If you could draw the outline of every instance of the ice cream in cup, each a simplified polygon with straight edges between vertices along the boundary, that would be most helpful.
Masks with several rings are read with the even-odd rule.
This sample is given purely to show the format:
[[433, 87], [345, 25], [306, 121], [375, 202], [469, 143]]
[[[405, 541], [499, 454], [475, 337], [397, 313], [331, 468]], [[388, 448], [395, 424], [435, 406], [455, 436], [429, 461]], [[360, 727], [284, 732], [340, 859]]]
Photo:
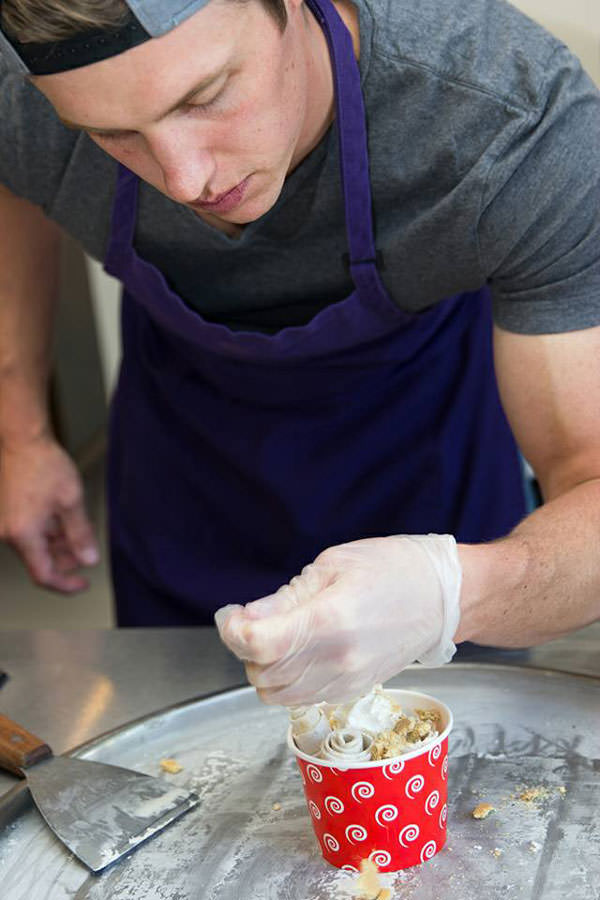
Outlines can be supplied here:
[[[293, 717], [288, 732], [288, 745], [295, 755], [302, 777], [310, 819], [324, 859], [338, 868], [359, 872], [361, 860], [371, 859], [381, 872], [392, 872], [426, 862], [442, 848], [446, 840], [447, 806], [448, 738], [453, 722], [451, 711], [444, 703], [428, 695], [413, 691], [378, 688], [351, 704], [317, 708], [326, 714], [331, 729], [321, 743], [321, 751], [308, 754], [300, 749], [294, 737]], [[320, 737], [323, 732], [322, 715], [312, 717], [318, 724]], [[302, 743], [311, 742], [304, 731]]]

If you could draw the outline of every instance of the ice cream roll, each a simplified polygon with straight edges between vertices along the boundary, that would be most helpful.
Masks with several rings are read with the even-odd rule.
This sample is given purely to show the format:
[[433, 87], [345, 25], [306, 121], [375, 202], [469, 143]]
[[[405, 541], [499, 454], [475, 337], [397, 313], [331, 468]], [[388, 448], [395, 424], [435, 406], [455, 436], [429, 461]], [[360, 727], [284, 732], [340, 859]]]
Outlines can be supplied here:
[[333, 731], [323, 740], [320, 757], [331, 761], [344, 762], [345, 764], [358, 762], [369, 761], [371, 757], [371, 748], [373, 741], [373, 736], [369, 733], [356, 728], [342, 728]]
[[289, 712], [293, 738], [298, 749], [309, 755], [318, 756], [323, 742], [331, 730], [328, 719], [320, 706], [316, 706], [290, 708]]

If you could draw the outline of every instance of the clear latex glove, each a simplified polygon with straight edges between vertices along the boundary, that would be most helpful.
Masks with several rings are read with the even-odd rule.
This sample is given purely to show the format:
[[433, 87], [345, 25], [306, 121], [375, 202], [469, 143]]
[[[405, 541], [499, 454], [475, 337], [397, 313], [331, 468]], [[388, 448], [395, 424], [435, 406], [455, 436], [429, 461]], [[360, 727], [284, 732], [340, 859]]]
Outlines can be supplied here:
[[227, 606], [217, 612], [215, 619], [223, 642], [246, 663], [247, 676], [265, 702], [290, 706], [326, 701], [336, 703], [351, 700], [371, 689], [374, 683], [385, 681], [416, 660], [428, 666], [440, 666], [451, 659], [456, 649], [452, 640], [460, 618], [459, 598], [462, 574], [455, 539], [448, 535], [394, 536], [362, 540], [330, 548], [276, 593], [244, 606]]

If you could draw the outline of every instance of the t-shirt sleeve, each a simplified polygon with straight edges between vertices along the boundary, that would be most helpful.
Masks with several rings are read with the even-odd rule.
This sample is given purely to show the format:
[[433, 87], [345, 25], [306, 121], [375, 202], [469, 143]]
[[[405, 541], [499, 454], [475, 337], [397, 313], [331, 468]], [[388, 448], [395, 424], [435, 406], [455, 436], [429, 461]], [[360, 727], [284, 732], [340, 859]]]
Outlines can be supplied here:
[[68, 165], [78, 135], [60, 126], [50, 105], [41, 93], [25, 78], [8, 70], [0, 57], [0, 182], [15, 194], [30, 200], [49, 213], [64, 171]]
[[481, 263], [492, 292], [495, 322], [506, 330], [527, 334], [569, 331], [600, 325], [600, 93], [574, 56], [562, 44], [550, 59], [541, 104], [520, 120], [520, 125], [491, 166], [483, 198], [478, 230]]

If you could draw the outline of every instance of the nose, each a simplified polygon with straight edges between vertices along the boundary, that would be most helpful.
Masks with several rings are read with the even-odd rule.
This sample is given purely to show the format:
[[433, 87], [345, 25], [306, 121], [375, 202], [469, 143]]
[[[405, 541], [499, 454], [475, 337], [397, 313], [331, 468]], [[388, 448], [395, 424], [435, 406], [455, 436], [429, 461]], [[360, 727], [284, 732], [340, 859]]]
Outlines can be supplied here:
[[151, 153], [161, 172], [165, 193], [175, 201], [181, 203], [193, 202], [203, 195], [215, 168], [214, 159], [197, 129], [188, 129], [184, 126], [164, 127], [166, 128], [146, 136], [146, 141]]

